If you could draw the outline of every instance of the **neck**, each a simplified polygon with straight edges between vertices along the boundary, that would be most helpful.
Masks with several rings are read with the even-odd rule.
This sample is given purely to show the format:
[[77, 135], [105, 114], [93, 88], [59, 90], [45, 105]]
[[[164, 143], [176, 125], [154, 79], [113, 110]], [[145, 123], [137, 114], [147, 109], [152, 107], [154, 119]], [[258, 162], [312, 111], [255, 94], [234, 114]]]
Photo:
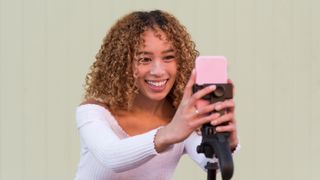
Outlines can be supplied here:
[[139, 94], [135, 97], [132, 108], [132, 113], [136, 113], [148, 115], [160, 117], [170, 117], [172, 113], [172, 109], [171, 106], [167, 100], [165, 99], [159, 101], [155, 101], [147, 98]]

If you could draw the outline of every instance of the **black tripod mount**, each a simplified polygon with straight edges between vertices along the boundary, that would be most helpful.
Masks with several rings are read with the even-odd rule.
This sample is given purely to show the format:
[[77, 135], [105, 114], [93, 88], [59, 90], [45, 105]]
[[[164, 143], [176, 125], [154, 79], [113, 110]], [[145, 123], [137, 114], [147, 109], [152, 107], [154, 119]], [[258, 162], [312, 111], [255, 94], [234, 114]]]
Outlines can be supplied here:
[[[210, 158], [216, 157], [218, 159], [218, 163], [216, 162], [208, 162], [205, 168], [206, 168], [208, 172], [207, 179], [210, 180], [216, 180], [216, 172], [220, 167], [221, 172], [222, 180], [231, 180], [233, 173], [233, 162], [232, 155], [228, 141], [229, 133], [217, 133], [214, 126], [208, 123], [201, 127], [202, 140], [201, 144], [197, 148], [197, 153], [204, 153], [205, 157]], [[216, 84], [216, 90], [202, 98], [211, 102], [209, 103], [214, 103], [225, 100], [233, 98], [232, 89], [232, 84]], [[197, 91], [212, 84], [206, 84], [202, 85], [193, 85], [193, 92]], [[224, 111], [219, 111], [220, 115], [224, 113]]]

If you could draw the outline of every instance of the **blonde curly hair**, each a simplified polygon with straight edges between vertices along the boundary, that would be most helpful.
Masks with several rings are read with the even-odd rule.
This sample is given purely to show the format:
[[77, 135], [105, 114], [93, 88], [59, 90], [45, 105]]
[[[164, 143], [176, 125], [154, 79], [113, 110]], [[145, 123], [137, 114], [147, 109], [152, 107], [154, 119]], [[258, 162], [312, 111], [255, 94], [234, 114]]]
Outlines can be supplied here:
[[153, 11], [136, 11], [129, 14], [118, 20], [114, 26], [110, 30], [104, 39], [100, 49], [96, 56], [96, 60], [91, 67], [89, 72], [86, 77], [85, 88], [85, 100], [95, 100], [102, 104], [112, 112], [119, 110], [130, 110], [137, 88], [135, 85], [134, 73], [132, 68], [138, 49], [143, 42], [143, 38], [142, 34], [148, 29], [157, 30], [164, 32], [170, 42], [171, 42], [176, 53], [175, 55], [177, 62], [177, 74], [175, 82], [171, 90], [166, 97], [176, 110], [183, 96], [184, 89], [194, 66], [194, 60], [199, 54], [195, 48], [195, 44], [192, 40], [185, 27], [172, 15], [166, 12], [158, 10]]

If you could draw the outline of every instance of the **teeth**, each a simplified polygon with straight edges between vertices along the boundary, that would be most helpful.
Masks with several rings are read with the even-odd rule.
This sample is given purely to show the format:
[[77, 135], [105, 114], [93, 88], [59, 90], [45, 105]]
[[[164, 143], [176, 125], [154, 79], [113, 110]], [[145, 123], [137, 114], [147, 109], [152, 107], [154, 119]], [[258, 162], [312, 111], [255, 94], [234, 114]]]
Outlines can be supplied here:
[[164, 85], [167, 81], [168, 80], [163, 80], [165, 81], [147, 81], [148, 84], [159, 87]]

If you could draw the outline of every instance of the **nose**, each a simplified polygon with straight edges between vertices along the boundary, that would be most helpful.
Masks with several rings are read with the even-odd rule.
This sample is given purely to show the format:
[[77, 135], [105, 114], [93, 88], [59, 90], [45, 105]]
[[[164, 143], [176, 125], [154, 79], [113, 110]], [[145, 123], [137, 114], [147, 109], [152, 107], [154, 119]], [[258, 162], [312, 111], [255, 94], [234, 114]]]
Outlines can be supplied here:
[[164, 67], [165, 69], [163, 62], [162, 64], [161, 60], [156, 60], [154, 61], [153, 62], [150, 70], [150, 74], [156, 76], [162, 76], [164, 74], [165, 70]]

